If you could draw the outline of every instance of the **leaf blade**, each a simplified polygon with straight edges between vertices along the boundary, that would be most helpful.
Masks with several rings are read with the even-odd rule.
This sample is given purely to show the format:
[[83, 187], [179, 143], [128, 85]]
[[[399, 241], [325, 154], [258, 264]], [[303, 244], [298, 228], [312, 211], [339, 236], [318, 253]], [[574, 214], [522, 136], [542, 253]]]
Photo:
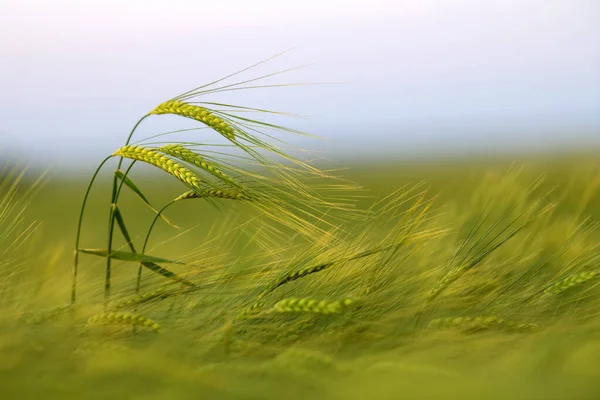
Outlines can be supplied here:
[[[142, 262], [161, 263], [184, 265], [186, 263], [170, 260], [168, 259], [141, 254], [123, 251], [112, 251], [110, 256], [112, 259], [124, 261]], [[108, 253], [106, 249], [79, 249], [78, 251], [83, 253], [88, 254], [94, 255], [102, 257], [107, 257]]]
[[[114, 175], [118, 178], [131, 190], [154, 212], [159, 215], [159, 211], [154, 208], [146, 197], [135, 183], [127, 176], [125, 174], [122, 170], [118, 169], [114, 171]], [[177, 229], [181, 229], [177, 225], [161, 213], [160, 214], [160, 218], [164, 221], [169, 225]]]
[[[113, 251], [110, 258], [123, 261], [133, 261], [140, 262], [143, 266], [160, 275], [166, 278], [191, 287], [195, 287], [196, 285], [175, 273], [157, 264], [159, 262], [178, 264], [185, 264], [183, 263], [157, 257], [122, 251]], [[87, 254], [103, 257], [107, 257], [107, 249], [80, 249], [77, 251]]]
[[133, 252], [135, 251], [131, 237], [126, 227], [122, 214], [120, 210], [116, 204], [113, 204], [112, 209], [113, 207], [113, 214], [121, 232], [127, 243], [129, 247], [132, 251]]
[[171, 271], [159, 265], [152, 262], [142, 262], [143, 266], [160, 275], [166, 278], [173, 280], [177, 282], [191, 287], [195, 287], [196, 285], [189, 281], [183, 278]]

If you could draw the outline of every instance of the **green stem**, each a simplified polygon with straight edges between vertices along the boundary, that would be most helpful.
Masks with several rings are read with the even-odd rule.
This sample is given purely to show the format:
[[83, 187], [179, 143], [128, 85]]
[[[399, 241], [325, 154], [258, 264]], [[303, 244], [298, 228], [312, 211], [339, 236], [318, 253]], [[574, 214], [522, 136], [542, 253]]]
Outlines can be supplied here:
[[123, 174], [123, 178], [121, 180], [117, 189], [115, 199], [118, 199], [119, 196], [122, 188], [125, 181], [128, 176], [128, 174], [134, 165], [136, 161], [137, 160], [133, 160], [127, 169]]
[[108, 160], [114, 156], [111, 155], [103, 160], [96, 170], [94, 174], [89, 183], [83, 199], [82, 205], [80, 209], [80, 214], [78, 222], [75, 244], [73, 272], [73, 277], [71, 297], [71, 304], [75, 304], [76, 300], [77, 279], [78, 271], [79, 246], [81, 235], [81, 231], [85, 207], [87, 202], [88, 197], [94, 182], [97, 176], [101, 169]]
[[[105, 283], [105, 307], [107, 306], [110, 295], [111, 279], [111, 261], [112, 245], [114, 229], [114, 208], [117, 204], [119, 194], [123, 181], [117, 190], [117, 178], [115, 174], [113, 178], [113, 186], [111, 198], [111, 209], [109, 217], [108, 242], [107, 251]], [[145, 115], [134, 126], [126, 140], [125, 147], [129, 144], [134, 133], [137, 128], [145, 118], [150, 115]], [[121, 168], [123, 161], [123, 157], [120, 157], [118, 164], [117, 169]]]
[[[161, 208], [156, 214], [150, 226], [146, 235], [141, 254], [144, 255], [149, 241], [149, 238], [157, 220], [166, 209], [176, 201], [173, 200]], [[139, 294], [141, 283], [142, 269], [143, 265], [140, 261], [138, 269], [136, 287], [136, 294]]]
[[[115, 221], [114, 214], [117, 207], [117, 202], [125, 179], [135, 163], [135, 159], [129, 166], [125, 172], [123, 178], [118, 185], [118, 188], [115, 184], [113, 187], [114, 196], [111, 205], [110, 215], [109, 222], [109, 235], [108, 235], [106, 276], [105, 281], [105, 300], [107, 300], [110, 294], [111, 266], [111, 259], [110, 255], [112, 252], [112, 245]], [[128, 241], [128, 245], [132, 253], [136, 253], [134, 244], [130, 241]]]

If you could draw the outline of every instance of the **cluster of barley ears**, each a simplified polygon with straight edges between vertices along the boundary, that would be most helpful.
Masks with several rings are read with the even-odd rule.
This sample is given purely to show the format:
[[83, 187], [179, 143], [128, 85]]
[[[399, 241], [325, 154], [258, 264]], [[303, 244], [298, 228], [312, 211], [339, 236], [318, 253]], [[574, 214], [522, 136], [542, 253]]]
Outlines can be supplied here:
[[[104, 257], [106, 261], [104, 285], [105, 310], [120, 309], [139, 305], [169, 297], [181, 290], [177, 289], [140, 294], [143, 271], [147, 270], [182, 286], [184, 290], [196, 290], [197, 284], [169, 269], [168, 264], [182, 264], [177, 261], [146, 254], [152, 231], [160, 218], [171, 226], [177, 226], [164, 215], [165, 210], [183, 200], [202, 200], [211, 202], [235, 200], [248, 203], [274, 223], [312, 240], [333, 226], [331, 220], [361, 216], [354, 208], [352, 200], [338, 194], [358, 189], [355, 185], [314, 167], [307, 161], [292, 155], [268, 141], [273, 136], [272, 132], [303, 133], [298, 131], [262, 120], [247, 117], [248, 112], [265, 115], [282, 113], [263, 109], [198, 100], [210, 94], [232, 90], [261, 88], [250, 84], [278, 74], [272, 74], [225, 85], [224, 80], [248, 69], [243, 70], [165, 101], [152, 109], [135, 124], [124, 144], [101, 162], [88, 185], [81, 207], [75, 243], [71, 305], [77, 301], [79, 258], [84, 254]], [[106, 248], [84, 248], [80, 246], [84, 216], [91, 189], [101, 169], [116, 157], [118, 161], [114, 174], [110, 202]], [[141, 124], [151, 117], [159, 117], [165, 115], [179, 116], [196, 121], [203, 130], [193, 129], [188, 131], [206, 136], [212, 131], [221, 136], [232, 150], [231, 154], [221, 151], [212, 151], [211, 147], [197, 141], [148, 142], [153, 138], [163, 138], [178, 131], [169, 132], [133, 142], [133, 138]], [[173, 195], [172, 200], [159, 208], [155, 208], [131, 176], [137, 163], [148, 164], [182, 183], [187, 190]], [[141, 245], [136, 245], [127, 225], [123, 209], [118, 205], [123, 189], [132, 191], [155, 214]], [[115, 259], [139, 264], [135, 285], [136, 297], [110, 307], [112, 284], [112, 263]], [[129, 250], [115, 249], [114, 242], [115, 230], [121, 234]], [[319, 186], [305, 184], [307, 177], [333, 182]]]
[[[264, 283], [264, 287], [251, 302], [236, 315], [231, 324], [241, 323], [246, 319], [261, 315], [284, 314], [339, 314], [351, 309], [359, 308], [364, 302], [391, 283], [397, 278], [394, 264], [400, 254], [407, 255], [422, 242], [443, 235], [448, 230], [430, 227], [429, 223], [437, 214], [431, 210], [431, 199], [427, 199], [427, 190], [420, 190], [421, 184], [410, 187], [403, 187], [375, 203], [369, 211], [369, 219], [343, 235], [333, 234], [329, 240], [322, 240], [313, 250], [302, 254], [277, 276]], [[328, 300], [312, 296], [284, 298], [267, 307], [269, 297], [278, 290], [298, 281], [308, 290], [312, 289], [327, 293], [340, 292], [339, 300]], [[369, 231], [376, 225], [378, 235]], [[385, 261], [381, 264], [375, 261], [379, 257]], [[329, 276], [324, 277], [325, 271], [330, 271]], [[381, 311], [387, 307], [378, 307]]]

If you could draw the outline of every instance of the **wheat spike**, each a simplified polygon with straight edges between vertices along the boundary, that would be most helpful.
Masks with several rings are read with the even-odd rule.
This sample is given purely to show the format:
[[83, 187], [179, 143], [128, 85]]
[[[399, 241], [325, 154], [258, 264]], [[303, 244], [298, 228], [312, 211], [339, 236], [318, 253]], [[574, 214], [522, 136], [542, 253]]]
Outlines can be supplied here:
[[113, 155], [131, 159], [148, 163], [161, 169], [174, 176], [194, 190], [201, 190], [199, 178], [191, 171], [166, 156], [155, 151], [155, 150], [144, 148], [140, 146], [128, 145], [118, 149]]
[[105, 312], [91, 317], [88, 321], [88, 325], [97, 324], [126, 324], [146, 327], [157, 332], [160, 330], [160, 325], [156, 322], [148, 318], [135, 314], [124, 312]]
[[173, 114], [189, 118], [203, 123], [221, 134], [232, 141], [235, 137], [235, 131], [234, 127], [219, 117], [212, 111], [206, 108], [176, 100], [170, 100], [161, 104], [149, 113], [150, 115]]

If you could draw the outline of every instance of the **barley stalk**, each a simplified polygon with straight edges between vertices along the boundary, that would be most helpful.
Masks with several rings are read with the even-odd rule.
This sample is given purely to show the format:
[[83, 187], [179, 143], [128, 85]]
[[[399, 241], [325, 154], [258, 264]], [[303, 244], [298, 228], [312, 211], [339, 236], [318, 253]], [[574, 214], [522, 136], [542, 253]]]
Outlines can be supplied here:
[[215, 114], [214, 112], [204, 107], [199, 106], [187, 103], [177, 100], [170, 100], [161, 104], [149, 113], [149, 115], [174, 114], [195, 120], [203, 123], [221, 134], [232, 141], [235, 137], [235, 131], [234, 127]]
[[97, 324], [126, 324], [136, 326], [141, 326], [146, 327], [156, 332], [160, 331], [160, 325], [156, 322], [150, 319], [140, 315], [124, 312], [105, 312], [91, 317], [88, 321], [88, 325]]
[[88, 184], [86, 191], [83, 198], [82, 205], [81, 204], [76, 234], [74, 252], [74, 261], [72, 271], [71, 303], [72, 305], [76, 303], [77, 280], [78, 275], [79, 253], [79, 248], [83, 223], [84, 212], [90, 192], [94, 182], [100, 171], [104, 165], [111, 157], [111, 155], [103, 160], [97, 168]]
[[157, 167], [165, 171], [178, 179], [193, 189], [197, 190], [201, 190], [199, 178], [191, 171], [166, 156], [155, 151], [155, 150], [144, 148], [140, 146], [129, 145], [119, 148], [113, 155], [131, 159], [148, 163]]

